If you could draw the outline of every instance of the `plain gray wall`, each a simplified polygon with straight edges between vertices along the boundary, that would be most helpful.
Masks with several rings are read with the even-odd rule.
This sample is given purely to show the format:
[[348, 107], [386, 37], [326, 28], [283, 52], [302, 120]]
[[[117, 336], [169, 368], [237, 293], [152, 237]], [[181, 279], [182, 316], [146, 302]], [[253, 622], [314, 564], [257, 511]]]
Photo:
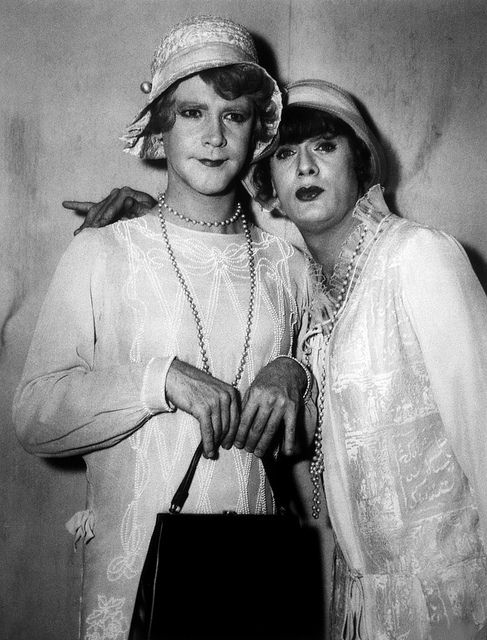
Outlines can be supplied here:
[[[45, 461], [25, 454], [16, 440], [11, 420], [11, 399], [19, 378], [38, 311], [56, 264], [79, 221], [59, 205], [63, 198], [100, 198], [116, 185], [131, 184], [155, 193], [164, 180], [156, 171], [122, 152], [118, 137], [144, 101], [138, 84], [149, 77], [149, 62], [160, 36], [170, 24], [194, 13], [216, 13], [241, 21], [258, 37], [264, 53], [274, 52], [266, 60], [285, 81], [315, 76], [337, 82], [359, 97], [380, 132], [391, 162], [391, 201], [402, 215], [444, 229], [457, 237], [468, 250], [485, 285], [487, 253], [486, 212], [487, 188], [487, 89], [485, 85], [487, 14], [483, 0], [240, 0], [217, 1], [159, 0], [49, 1], [3, 0], [0, 10], [0, 81], [2, 86], [0, 144], [1, 271], [0, 288], [0, 456], [0, 581], [0, 637], [4, 640], [70, 640], [76, 637], [81, 553], [72, 554], [72, 539], [63, 526], [74, 512], [84, 508], [85, 490], [83, 470], [78, 461]], [[287, 225], [277, 227], [264, 218], [261, 223], [292, 238], [296, 237]]]

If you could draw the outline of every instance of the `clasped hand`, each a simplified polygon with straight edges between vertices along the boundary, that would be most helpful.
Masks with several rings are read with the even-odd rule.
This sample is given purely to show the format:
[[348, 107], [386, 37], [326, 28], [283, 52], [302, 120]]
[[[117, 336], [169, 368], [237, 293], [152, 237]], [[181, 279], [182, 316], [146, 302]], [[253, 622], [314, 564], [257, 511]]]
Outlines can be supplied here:
[[282, 436], [281, 451], [290, 456], [294, 451], [296, 440], [296, 424], [304, 390], [306, 386], [306, 377], [300, 365], [290, 359], [281, 358], [273, 361], [260, 371], [242, 398], [239, 393], [233, 386], [222, 381], [185, 362], [175, 359], [170, 367], [166, 380], [166, 397], [176, 407], [194, 416], [199, 422], [205, 457], [216, 458], [219, 446], [229, 450], [234, 445], [260, 457], [264, 455], [280, 434], [281, 426], [283, 430]]

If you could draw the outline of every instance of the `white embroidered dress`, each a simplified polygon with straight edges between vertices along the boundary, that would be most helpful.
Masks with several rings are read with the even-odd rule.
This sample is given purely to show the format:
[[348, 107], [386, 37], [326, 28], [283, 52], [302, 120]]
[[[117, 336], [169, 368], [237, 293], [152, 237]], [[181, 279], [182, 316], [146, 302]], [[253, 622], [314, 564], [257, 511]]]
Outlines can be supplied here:
[[[364, 249], [353, 273], [349, 294], [326, 350], [319, 329], [312, 339], [315, 378], [320, 382], [325, 368], [325, 414], [323, 426], [324, 482], [329, 513], [339, 548], [335, 565], [332, 640], [466, 640], [487, 635], [475, 635], [487, 620], [487, 487], [487, 300], [462, 248], [448, 235], [399, 218], [389, 212], [378, 186], [359, 202], [354, 213], [362, 223], [345, 244], [327, 293], [334, 303], [363, 225], [367, 226]], [[317, 305], [317, 320], [325, 307]]]
[[[70, 524], [86, 543], [81, 613], [81, 637], [85, 640], [122, 640], [127, 637], [138, 581], [157, 512], [167, 511], [172, 495], [182, 478], [200, 438], [199, 425], [193, 417], [181, 411], [169, 412], [164, 397], [165, 374], [173, 356], [201, 367], [195, 321], [168, 258], [157, 216], [154, 210], [141, 219], [124, 221], [103, 229], [87, 229], [76, 237], [62, 257], [41, 312], [23, 375], [14, 401], [14, 416], [20, 438], [28, 450], [43, 456], [83, 455], [87, 469], [88, 493], [86, 511], [77, 515]], [[250, 292], [250, 282], [245, 235], [218, 234], [183, 228], [167, 222], [169, 239], [202, 318], [211, 374], [230, 383], [235, 376], [243, 349]], [[239, 389], [243, 393], [259, 370], [277, 355], [293, 353], [307, 300], [309, 279], [307, 258], [288, 243], [252, 226], [257, 285], [249, 355]], [[260, 461], [254, 456], [234, 448], [221, 452], [218, 461], [201, 459], [184, 512], [219, 512], [226, 509], [244, 513], [265, 513], [272, 510], [272, 499]]]

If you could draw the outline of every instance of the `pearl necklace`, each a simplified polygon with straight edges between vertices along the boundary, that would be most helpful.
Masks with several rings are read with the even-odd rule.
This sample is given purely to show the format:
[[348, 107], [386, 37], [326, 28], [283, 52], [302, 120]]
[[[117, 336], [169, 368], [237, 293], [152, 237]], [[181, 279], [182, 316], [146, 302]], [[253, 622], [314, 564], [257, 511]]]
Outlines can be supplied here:
[[194, 225], [198, 224], [198, 225], [210, 227], [215, 227], [226, 226], [236, 221], [240, 217], [241, 213], [241, 205], [239, 201], [234, 215], [224, 220], [220, 221], [206, 221], [190, 218], [178, 212], [178, 211], [166, 204], [165, 199], [165, 193], [161, 193], [163, 194], [159, 194], [159, 203], [168, 211], [182, 220], [186, 222], [190, 223]]
[[[313, 487], [312, 515], [316, 520], [319, 516], [321, 508], [321, 488], [322, 476], [324, 469], [324, 461], [322, 445], [325, 399], [325, 387], [326, 377], [325, 364], [323, 363], [319, 387], [318, 406], [319, 423], [314, 436], [314, 452], [312, 460], [310, 464], [310, 474]], [[339, 316], [346, 303], [349, 291], [350, 279], [356, 258], [364, 242], [367, 231], [367, 226], [364, 226], [361, 231], [360, 236], [345, 273], [333, 311], [327, 324], [322, 326], [324, 330], [323, 337], [323, 353], [327, 348]], [[308, 345], [305, 352], [305, 359], [308, 366], [311, 350]]]
[[[163, 238], [170, 261], [173, 267], [180, 285], [189, 303], [196, 325], [200, 352], [202, 363], [202, 370], [206, 373], [210, 375], [208, 357], [205, 345], [203, 326], [197, 307], [175, 257], [172, 247], [169, 240], [166, 223], [162, 210], [162, 206], [164, 206], [164, 195], [160, 192], [158, 199], [159, 218], [161, 226]], [[243, 374], [244, 367], [248, 356], [254, 310], [256, 283], [256, 276], [251, 234], [245, 215], [242, 215], [242, 222], [246, 240], [250, 279], [250, 295], [243, 351], [232, 385], [237, 388]], [[239, 202], [237, 209], [239, 216], [241, 211], [241, 207]]]

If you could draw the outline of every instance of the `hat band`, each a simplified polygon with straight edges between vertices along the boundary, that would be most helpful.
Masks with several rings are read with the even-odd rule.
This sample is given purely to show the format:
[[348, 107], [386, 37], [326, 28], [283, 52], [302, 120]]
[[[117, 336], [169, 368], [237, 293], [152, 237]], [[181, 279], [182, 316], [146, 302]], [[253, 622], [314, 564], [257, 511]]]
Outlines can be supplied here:
[[248, 63], [259, 66], [255, 59], [248, 53], [235, 46], [224, 43], [198, 45], [175, 54], [169, 60], [165, 62], [161, 69], [155, 72], [152, 82], [152, 89], [149, 99], [150, 103], [175, 82], [191, 75], [207, 69], [242, 63]]
[[[292, 86], [292, 101], [288, 102], [288, 106], [292, 106], [295, 103], [299, 103], [302, 107], [306, 102], [311, 107], [321, 110], [325, 110], [326, 108], [323, 102], [323, 91], [319, 87], [314, 91], [312, 87], [306, 86], [301, 88], [297, 86]], [[354, 110], [344, 105], [344, 101], [328, 92], [326, 93], [326, 106], [334, 109], [341, 113], [348, 114], [348, 117], [355, 119], [357, 116]]]
[[296, 106], [314, 109], [325, 112], [342, 120], [352, 128], [359, 137], [366, 141], [370, 138], [370, 134], [364, 125], [361, 118], [355, 114], [346, 110], [341, 107], [336, 107], [315, 103], [312, 101], [301, 100], [295, 104], [293, 99], [293, 102], [287, 105], [290, 107]]

